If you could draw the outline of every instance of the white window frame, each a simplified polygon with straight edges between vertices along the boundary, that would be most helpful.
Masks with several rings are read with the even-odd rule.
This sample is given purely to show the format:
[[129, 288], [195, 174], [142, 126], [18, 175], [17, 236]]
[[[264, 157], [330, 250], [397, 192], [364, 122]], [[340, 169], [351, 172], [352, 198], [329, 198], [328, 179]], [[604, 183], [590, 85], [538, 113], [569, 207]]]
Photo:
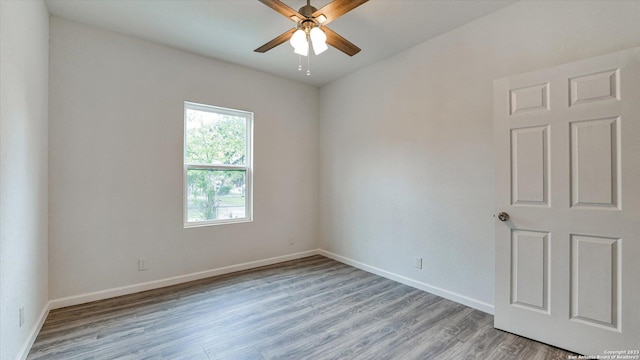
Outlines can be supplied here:
[[[254, 114], [252, 112], [184, 101], [184, 108], [183, 167], [183, 220], [185, 228], [206, 226], [227, 224], [253, 222], [253, 120]], [[187, 141], [187, 110], [194, 110], [228, 115], [245, 118], [246, 124], [246, 136], [245, 140], [246, 150], [246, 158], [245, 165], [225, 165], [195, 164], [187, 163], [186, 155]], [[188, 221], [188, 195], [187, 170], [199, 170], [197, 169], [212, 170], [245, 170], [245, 181], [246, 192], [245, 201], [245, 218], [222, 219], [218, 219], [202, 221]]]

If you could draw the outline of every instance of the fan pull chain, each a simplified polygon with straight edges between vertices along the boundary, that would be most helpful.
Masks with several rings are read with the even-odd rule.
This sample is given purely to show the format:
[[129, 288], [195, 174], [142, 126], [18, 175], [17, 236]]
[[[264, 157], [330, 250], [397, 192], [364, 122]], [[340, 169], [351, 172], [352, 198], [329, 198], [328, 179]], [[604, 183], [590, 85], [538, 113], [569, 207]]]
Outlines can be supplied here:
[[302, 71], [302, 65], [301, 60], [302, 56], [300, 54], [299, 57], [299, 61], [298, 70], [301, 71]]

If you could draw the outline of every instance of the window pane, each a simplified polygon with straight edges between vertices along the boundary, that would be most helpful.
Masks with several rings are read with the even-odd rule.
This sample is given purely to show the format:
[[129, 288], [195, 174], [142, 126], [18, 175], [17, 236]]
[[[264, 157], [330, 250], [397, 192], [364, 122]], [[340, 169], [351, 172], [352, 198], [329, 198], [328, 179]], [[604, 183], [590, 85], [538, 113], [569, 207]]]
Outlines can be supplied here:
[[226, 165], [246, 165], [246, 119], [243, 117], [191, 109], [186, 109], [186, 162], [193, 164]]
[[187, 221], [190, 222], [244, 218], [246, 217], [245, 211], [246, 185], [246, 170], [229, 170], [189, 169], [187, 172]]

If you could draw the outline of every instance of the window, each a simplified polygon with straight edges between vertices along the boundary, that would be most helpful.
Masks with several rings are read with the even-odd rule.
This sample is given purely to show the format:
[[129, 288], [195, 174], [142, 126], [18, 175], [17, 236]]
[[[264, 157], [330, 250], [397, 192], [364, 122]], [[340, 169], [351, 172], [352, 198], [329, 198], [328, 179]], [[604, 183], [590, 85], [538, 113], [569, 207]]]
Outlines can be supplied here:
[[253, 113], [193, 103], [185, 102], [184, 185], [184, 227], [243, 222], [252, 221], [252, 143]]

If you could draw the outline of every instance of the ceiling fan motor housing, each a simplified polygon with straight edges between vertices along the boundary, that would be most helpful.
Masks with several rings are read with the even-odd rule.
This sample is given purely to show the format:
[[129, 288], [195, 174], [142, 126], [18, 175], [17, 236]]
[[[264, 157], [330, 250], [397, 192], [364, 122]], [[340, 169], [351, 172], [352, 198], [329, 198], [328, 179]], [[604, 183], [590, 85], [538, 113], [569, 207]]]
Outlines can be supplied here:
[[313, 18], [312, 14], [317, 11], [317, 8], [314, 7], [310, 5], [305, 5], [299, 9], [299, 13], [309, 19]]

